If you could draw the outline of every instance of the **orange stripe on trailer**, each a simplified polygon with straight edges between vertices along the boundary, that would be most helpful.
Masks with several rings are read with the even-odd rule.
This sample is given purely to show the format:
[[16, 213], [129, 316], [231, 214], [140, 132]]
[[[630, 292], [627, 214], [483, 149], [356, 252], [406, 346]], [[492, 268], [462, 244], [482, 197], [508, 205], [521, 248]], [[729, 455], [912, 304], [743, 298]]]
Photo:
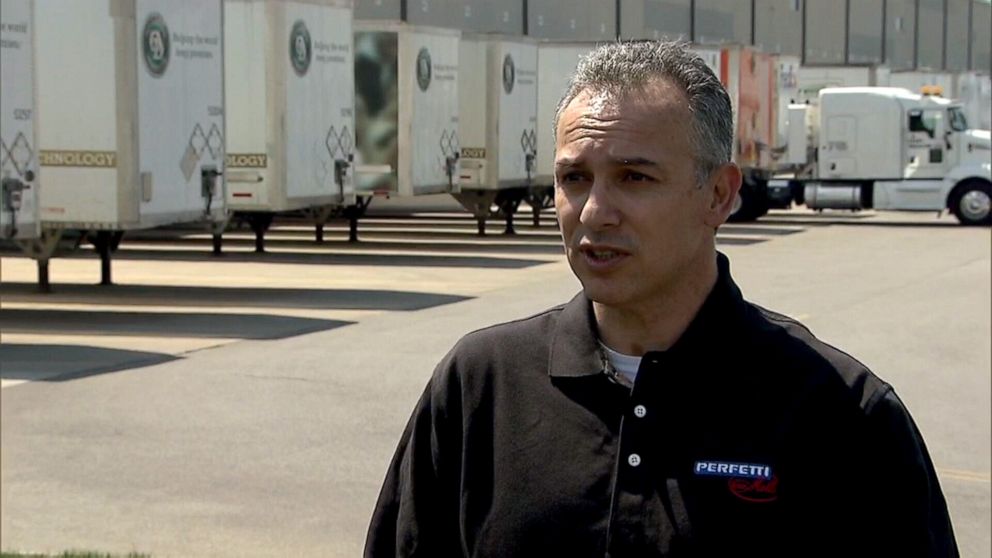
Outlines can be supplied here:
[[725, 87], [729, 86], [729, 54], [727, 49], [720, 49], [720, 78], [721, 82]]

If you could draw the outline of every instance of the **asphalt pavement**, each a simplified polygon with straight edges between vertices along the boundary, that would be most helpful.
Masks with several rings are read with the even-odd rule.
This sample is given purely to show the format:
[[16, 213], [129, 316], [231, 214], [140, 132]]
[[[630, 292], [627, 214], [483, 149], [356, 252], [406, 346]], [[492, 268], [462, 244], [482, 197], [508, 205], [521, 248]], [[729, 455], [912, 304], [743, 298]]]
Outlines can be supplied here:
[[[99, 262], [87, 252], [52, 261], [53, 295], [35, 293], [33, 262], [9, 253], [0, 260], [0, 378], [0, 545], [5, 550], [60, 552], [70, 547], [169, 556], [358, 556], [379, 487], [400, 433], [436, 362], [462, 334], [480, 327], [533, 314], [569, 299], [579, 288], [562, 258], [555, 229], [518, 223], [518, 236], [502, 236], [495, 222], [486, 238], [474, 236], [475, 222], [464, 215], [446, 214], [415, 219], [377, 218], [363, 224], [361, 243], [347, 244], [344, 225], [329, 227], [324, 245], [314, 244], [311, 229], [297, 222], [282, 223], [269, 235], [268, 254], [254, 254], [248, 232], [229, 233], [225, 257], [211, 258], [207, 235], [170, 231], [126, 237], [114, 265], [115, 287], [98, 287]], [[802, 320], [817, 336], [850, 352], [895, 386], [923, 432], [947, 497], [963, 557], [992, 554], [992, 424], [992, 232], [956, 226], [953, 218], [931, 214], [777, 212], [754, 224], [725, 226], [718, 241], [748, 299]]]

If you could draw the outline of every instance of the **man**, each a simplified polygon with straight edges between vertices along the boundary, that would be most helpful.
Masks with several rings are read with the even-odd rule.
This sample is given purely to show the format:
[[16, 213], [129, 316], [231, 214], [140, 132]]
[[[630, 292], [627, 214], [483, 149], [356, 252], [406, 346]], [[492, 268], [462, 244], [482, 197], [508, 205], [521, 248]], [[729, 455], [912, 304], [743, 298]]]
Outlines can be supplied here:
[[535, 316], [468, 334], [439, 364], [402, 437], [373, 516], [366, 556], [957, 556], [957, 550], [942, 493], [921, 436], [893, 390], [853, 358], [821, 342], [800, 324], [746, 302], [730, 277], [728, 260], [715, 250], [715, 232], [729, 214], [741, 182], [741, 171], [731, 162], [732, 120], [729, 97], [703, 61], [678, 43], [616, 43], [599, 48], [581, 63], [556, 113], [556, 205], [568, 260], [584, 289], [573, 301]]

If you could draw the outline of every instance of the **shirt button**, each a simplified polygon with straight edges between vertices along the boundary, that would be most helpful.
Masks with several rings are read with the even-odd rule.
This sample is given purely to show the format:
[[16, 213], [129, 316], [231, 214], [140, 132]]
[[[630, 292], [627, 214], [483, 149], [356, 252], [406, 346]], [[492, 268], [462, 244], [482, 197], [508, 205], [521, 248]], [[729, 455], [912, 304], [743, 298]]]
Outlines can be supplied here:
[[641, 459], [639, 455], [635, 453], [633, 453], [628, 456], [628, 464], [632, 467], [637, 467], [641, 464]]
[[645, 405], [636, 405], [633, 410], [634, 414], [637, 418], [642, 418], [646, 415], [647, 411]]

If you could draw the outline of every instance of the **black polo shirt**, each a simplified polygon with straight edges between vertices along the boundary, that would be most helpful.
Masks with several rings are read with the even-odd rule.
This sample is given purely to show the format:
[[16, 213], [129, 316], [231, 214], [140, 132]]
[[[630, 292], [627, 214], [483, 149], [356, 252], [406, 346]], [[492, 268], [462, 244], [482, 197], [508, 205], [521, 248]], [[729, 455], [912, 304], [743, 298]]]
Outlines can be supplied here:
[[730, 276], [728, 261], [719, 255], [719, 281], [684, 334], [670, 350], [645, 354], [632, 389], [614, 380], [604, 365], [590, 301], [580, 294], [569, 303], [534, 316], [465, 335], [437, 367], [404, 432], [375, 509], [367, 541], [366, 556], [570, 556], [958, 556], [951, 525], [935, 472], [920, 434], [894, 391], [853, 358], [818, 340], [799, 323], [746, 302]]

